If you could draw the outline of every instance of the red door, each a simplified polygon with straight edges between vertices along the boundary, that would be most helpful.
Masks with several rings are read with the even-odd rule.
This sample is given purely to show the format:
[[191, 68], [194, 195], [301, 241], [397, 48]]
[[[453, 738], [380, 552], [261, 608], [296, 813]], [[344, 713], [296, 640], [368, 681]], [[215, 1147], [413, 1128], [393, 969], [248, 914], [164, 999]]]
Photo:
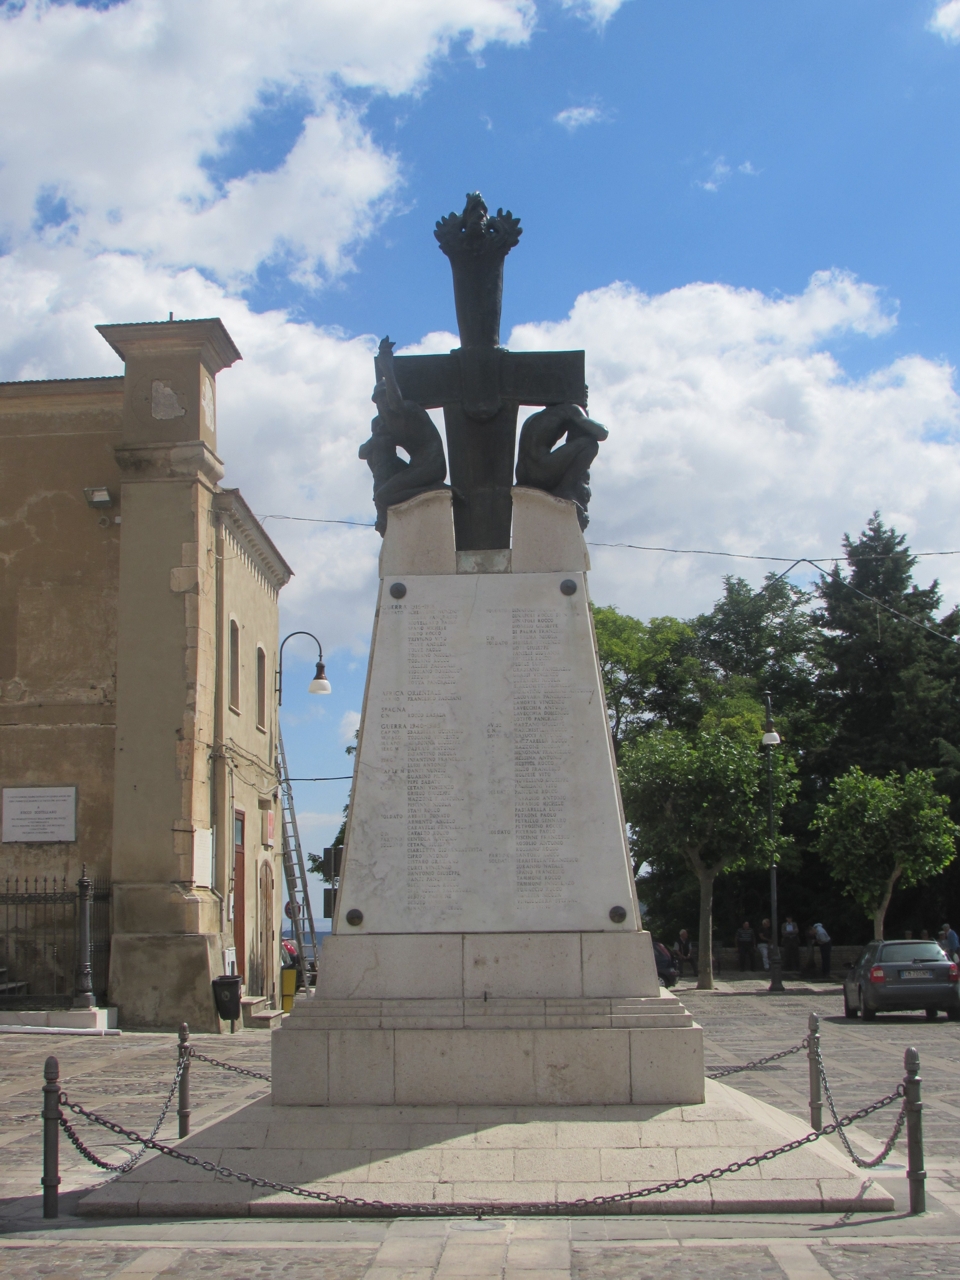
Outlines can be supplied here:
[[234, 901], [233, 934], [236, 952], [237, 972], [245, 978], [245, 964], [246, 958], [245, 937], [245, 816], [241, 811], [235, 811], [234, 824]]

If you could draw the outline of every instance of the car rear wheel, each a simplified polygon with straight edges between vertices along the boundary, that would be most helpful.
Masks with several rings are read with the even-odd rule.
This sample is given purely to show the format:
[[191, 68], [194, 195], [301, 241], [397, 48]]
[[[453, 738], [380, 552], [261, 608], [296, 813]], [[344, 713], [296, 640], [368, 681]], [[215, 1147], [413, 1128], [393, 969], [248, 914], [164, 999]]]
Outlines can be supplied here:
[[935, 1007], [928, 1007], [925, 1011], [927, 1020], [933, 1021], [938, 1019], [939, 1010]]
[[863, 992], [860, 988], [859, 996], [861, 1015], [864, 1021], [870, 1021], [875, 1020], [876, 1016], [876, 1010], [870, 1009], [866, 1004], [863, 997]]
[[848, 1019], [856, 1019], [858, 1015], [858, 1009], [850, 1005], [848, 999], [846, 989], [844, 989], [844, 1016]]
[[948, 1020], [956, 1022], [956, 1021], [960, 1021], [960, 1007], [952, 1007], [947, 1010], [947, 1016]]

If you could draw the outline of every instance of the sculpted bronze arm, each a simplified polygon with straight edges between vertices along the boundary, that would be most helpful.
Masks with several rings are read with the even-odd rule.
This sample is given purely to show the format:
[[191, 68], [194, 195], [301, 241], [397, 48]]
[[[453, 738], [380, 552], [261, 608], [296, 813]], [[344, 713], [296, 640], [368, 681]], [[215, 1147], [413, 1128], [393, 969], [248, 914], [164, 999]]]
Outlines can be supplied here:
[[389, 337], [385, 336], [380, 342], [376, 359], [376, 365], [378, 376], [378, 389], [382, 389], [389, 408], [397, 412], [403, 409], [403, 398], [396, 377], [393, 356], [394, 343], [390, 341]]

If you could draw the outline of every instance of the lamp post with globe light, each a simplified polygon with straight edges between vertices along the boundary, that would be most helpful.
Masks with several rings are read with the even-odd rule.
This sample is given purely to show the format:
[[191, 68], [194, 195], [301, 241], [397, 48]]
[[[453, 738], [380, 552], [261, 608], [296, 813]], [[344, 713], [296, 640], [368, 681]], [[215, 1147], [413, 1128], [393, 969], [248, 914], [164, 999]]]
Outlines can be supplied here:
[[774, 727], [772, 712], [771, 694], [768, 690], [764, 695], [766, 708], [766, 725], [760, 744], [766, 748], [768, 787], [768, 833], [771, 847], [770, 858], [770, 877], [771, 927], [770, 960], [771, 971], [770, 992], [781, 992], [785, 989], [783, 985], [779, 939], [777, 888], [777, 869], [774, 845], [775, 835], [775, 826], [772, 754], [773, 747], [780, 744], [781, 740]]
[[308, 687], [308, 692], [314, 694], [331, 694], [331, 686], [326, 677], [321, 644], [318, 639], [311, 633], [304, 631], [297, 631], [287, 635], [281, 643], [278, 658], [277, 685], [277, 692], [278, 706], [282, 704], [282, 671], [283, 649], [286, 643], [293, 637], [303, 635], [312, 639], [318, 646], [318, 659], [315, 674]]

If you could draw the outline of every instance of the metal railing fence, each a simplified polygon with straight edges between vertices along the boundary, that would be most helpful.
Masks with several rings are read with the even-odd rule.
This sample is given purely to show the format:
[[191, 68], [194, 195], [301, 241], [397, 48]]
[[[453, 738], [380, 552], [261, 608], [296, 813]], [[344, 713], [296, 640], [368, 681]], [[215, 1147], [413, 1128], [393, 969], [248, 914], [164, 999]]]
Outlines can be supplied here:
[[[78, 992], [77, 978], [80, 959], [80, 893], [77, 885], [69, 885], [65, 877], [6, 877], [0, 896], [0, 1008], [69, 1008]], [[108, 879], [93, 879], [90, 897], [90, 963], [92, 991], [96, 1004], [106, 1004], [109, 962], [111, 887]]]

